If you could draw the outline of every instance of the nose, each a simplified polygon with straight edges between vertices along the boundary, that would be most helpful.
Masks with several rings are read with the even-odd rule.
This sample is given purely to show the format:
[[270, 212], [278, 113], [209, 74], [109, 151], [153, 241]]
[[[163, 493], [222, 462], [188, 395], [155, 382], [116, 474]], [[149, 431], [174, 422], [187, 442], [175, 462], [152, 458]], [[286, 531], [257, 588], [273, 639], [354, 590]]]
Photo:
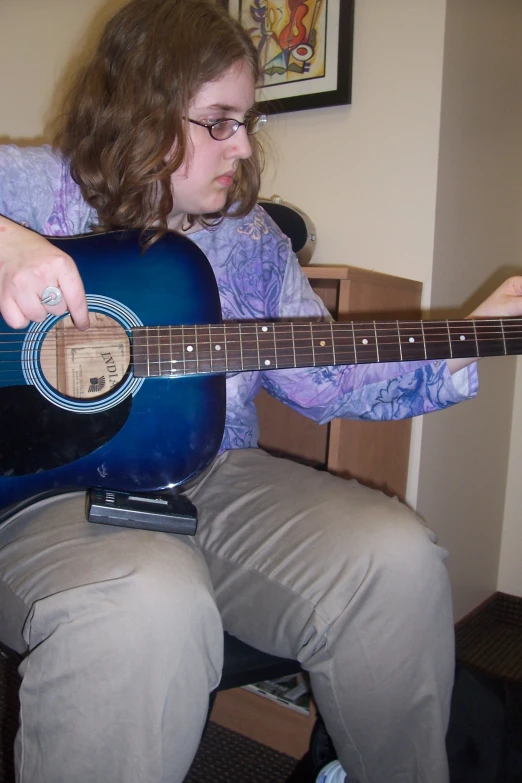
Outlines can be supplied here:
[[250, 138], [247, 133], [245, 127], [241, 126], [233, 136], [228, 140], [227, 157], [232, 158], [246, 159], [252, 156], [252, 148]]

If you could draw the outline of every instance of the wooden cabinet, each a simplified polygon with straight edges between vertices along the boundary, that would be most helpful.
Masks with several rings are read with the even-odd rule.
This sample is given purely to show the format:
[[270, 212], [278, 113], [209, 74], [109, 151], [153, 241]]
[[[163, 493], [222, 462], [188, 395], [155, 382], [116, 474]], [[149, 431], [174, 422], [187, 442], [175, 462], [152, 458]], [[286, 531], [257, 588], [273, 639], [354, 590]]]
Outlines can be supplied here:
[[[363, 422], [337, 419], [321, 426], [293, 411], [262, 391], [256, 400], [260, 422], [260, 445], [271, 451], [314, 465], [319, 465], [340, 476], [356, 478], [362, 482], [404, 499], [407, 479], [411, 425], [410, 421], [388, 422]], [[336, 320], [379, 320], [420, 317], [421, 284], [415, 281], [350, 267], [336, 266], [311, 266], [303, 268], [314, 289], [321, 297]], [[242, 689], [219, 692], [212, 715], [212, 720], [299, 759], [306, 751], [315, 718], [313, 713], [307, 717]]]
[[302, 714], [242, 688], [219, 692], [211, 716], [212, 721], [297, 759], [302, 757], [308, 749], [311, 734], [316, 718], [314, 706], [308, 716]]
[[[295, 458], [312, 465], [319, 465], [340, 476], [356, 478], [362, 482], [404, 499], [406, 491], [411, 427], [411, 421], [365, 422], [337, 419], [328, 424], [320, 425], [295, 412], [262, 391], [256, 401], [260, 423], [260, 445], [270, 451]], [[421, 282], [350, 267], [334, 266], [310, 266], [303, 268], [314, 289], [321, 297], [336, 320], [379, 320], [420, 317]]]

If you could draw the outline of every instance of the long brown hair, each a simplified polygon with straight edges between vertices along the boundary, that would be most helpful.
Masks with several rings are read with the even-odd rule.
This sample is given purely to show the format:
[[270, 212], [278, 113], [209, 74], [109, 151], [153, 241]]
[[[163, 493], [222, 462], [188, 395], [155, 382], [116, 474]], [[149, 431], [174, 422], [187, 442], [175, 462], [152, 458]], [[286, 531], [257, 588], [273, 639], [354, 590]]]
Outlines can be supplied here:
[[[62, 120], [55, 137], [55, 145], [69, 159], [71, 172], [85, 199], [96, 210], [101, 229], [159, 227], [160, 233], [167, 229], [167, 219], [174, 206], [170, 176], [183, 164], [190, 151], [187, 135], [188, 106], [204, 83], [219, 79], [231, 67], [242, 61], [249, 63], [256, 81], [259, 73], [256, 53], [248, 34], [228, 13], [218, 0], [131, 0], [106, 25], [95, 55], [79, 74], [69, 95]], [[198, 220], [208, 226], [225, 214], [244, 215], [253, 207], [258, 196], [262, 155], [258, 139], [251, 137], [253, 153], [249, 159], [240, 161], [237, 175], [222, 213]], [[188, 216], [191, 225], [197, 216]]]

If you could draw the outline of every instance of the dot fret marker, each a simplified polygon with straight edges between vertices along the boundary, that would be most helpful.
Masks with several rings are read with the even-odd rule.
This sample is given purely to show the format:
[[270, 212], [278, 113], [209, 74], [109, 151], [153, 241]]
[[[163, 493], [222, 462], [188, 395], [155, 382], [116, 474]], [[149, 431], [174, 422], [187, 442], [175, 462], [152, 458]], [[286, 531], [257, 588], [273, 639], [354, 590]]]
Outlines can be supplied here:
[[410, 337], [409, 340], [410, 344], [411, 343], [415, 342], [415, 338], [414, 337]]
[[192, 352], [194, 350], [192, 345], [188, 345], [186, 349], [188, 352]]

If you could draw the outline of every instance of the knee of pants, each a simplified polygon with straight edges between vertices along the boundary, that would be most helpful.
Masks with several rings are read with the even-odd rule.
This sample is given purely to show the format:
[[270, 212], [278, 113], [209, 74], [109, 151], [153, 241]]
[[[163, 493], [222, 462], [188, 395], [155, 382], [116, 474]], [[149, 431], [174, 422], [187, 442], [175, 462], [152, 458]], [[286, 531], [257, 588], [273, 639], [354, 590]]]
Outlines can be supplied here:
[[348, 509], [334, 523], [329, 549], [328, 567], [330, 587], [336, 597], [330, 607], [336, 605], [335, 615], [339, 615], [350, 603], [353, 607], [364, 604], [366, 608], [374, 601], [381, 613], [387, 605], [391, 609], [400, 608], [404, 612], [425, 612], [430, 605], [448, 605], [450, 598], [449, 582], [445, 562], [447, 552], [436, 544], [435, 537], [416, 515], [400, 502], [381, 496], [360, 513], [358, 523], [353, 525], [353, 507]]
[[33, 648], [53, 635], [62, 649], [90, 646], [93, 662], [104, 655], [118, 660], [118, 650], [124, 650], [136, 660], [145, 655], [151, 660], [169, 659], [181, 654], [188, 656], [204, 651], [211, 660], [217, 682], [222, 666], [223, 629], [206, 567], [198, 551], [160, 537], [144, 542], [143, 550], [129, 558], [115, 571], [113, 563], [110, 578], [105, 581], [98, 576], [92, 581], [88, 578], [88, 568], [83, 579], [76, 579], [68, 589], [61, 589], [35, 602], [24, 631], [29, 647]]

